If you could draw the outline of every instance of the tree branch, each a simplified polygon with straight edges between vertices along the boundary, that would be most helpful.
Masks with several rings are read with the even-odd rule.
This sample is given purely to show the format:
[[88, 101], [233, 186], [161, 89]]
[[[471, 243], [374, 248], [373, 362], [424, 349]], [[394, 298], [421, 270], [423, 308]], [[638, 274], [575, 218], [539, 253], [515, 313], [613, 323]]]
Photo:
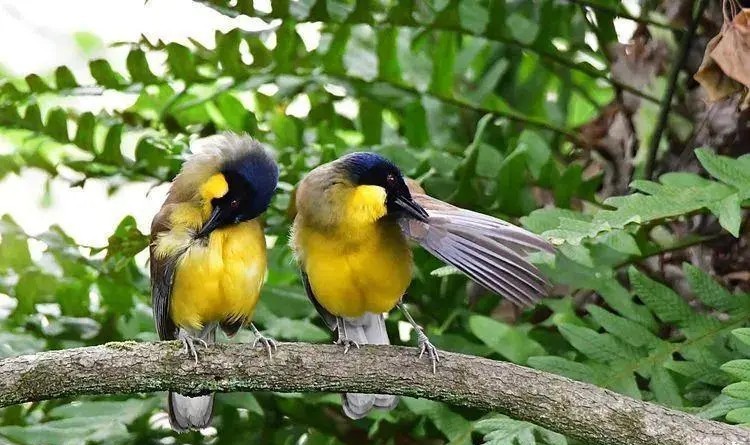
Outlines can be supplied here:
[[610, 13], [619, 17], [631, 20], [638, 23], [643, 23], [655, 26], [661, 28], [673, 31], [682, 31], [678, 28], [674, 27], [670, 24], [654, 20], [645, 15], [638, 17], [629, 13], [622, 4], [615, 7], [610, 6], [601, 3], [584, 0], [567, 0], [568, 2], [580, 5], [592, 9]]
[[541, 425], [587, 443], [606, 445], [737, 445], [750, 443], [750, 430], [703, 419], [623, 396], [595, 386], [504, 362], [445, 352], [435, 375], [426, 361], [418, 359], [414, 348], [366, 346], [344, 356], [339, 346], [283, 343], [270, 361], [264, 353], [243, 344], [223, 344], [201, 351], [201, 362], [197, 365], [182, 354], [180, 343], [144, 343], [126, 342], [7, 358], [0, 361], [0, 407], [66, 396], [133, 393], [170, 390], [191, 394], [213, 391], [350, 392], [385, 393], [428, 398], [452, 404], [497, 411]]

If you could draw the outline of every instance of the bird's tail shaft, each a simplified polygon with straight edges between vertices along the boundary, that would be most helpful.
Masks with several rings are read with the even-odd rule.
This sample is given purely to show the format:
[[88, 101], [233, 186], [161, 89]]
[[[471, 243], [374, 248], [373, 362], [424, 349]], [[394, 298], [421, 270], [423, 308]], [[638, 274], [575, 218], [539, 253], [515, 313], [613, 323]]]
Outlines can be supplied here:
[[[344, 330], [347, 338], [361, 345], [369, 344], [384, 345], [390, 344], [386, 329], [385, 322], [382, 314], [368, 313], [355, 319], [347, 318], [338, 318], [339, 328]], [[352, 393], [346, 393], [341, 395], [344, 414], [353, 419], [358, 419], [366, 416], [372, 409], [377, 408], [389, 410], [395, 407], [398, 403], [398, 397], [391, 395]]]
[[[168, 411], [170, 423], [173, 429], [178, 432], [184, 432], [190, 430], [196, 430], [208, 427], [211, 422], [214, 400], [214, 394], [211, 394], [193, 397], [184, 396], [173, 392], [168, 392]], [[197, 337], [210, 345], [215, 343], [215, 338], [216, 326], [208, 326], [199, 333]], [[196, 347], [201, 348], [197, 344]]]

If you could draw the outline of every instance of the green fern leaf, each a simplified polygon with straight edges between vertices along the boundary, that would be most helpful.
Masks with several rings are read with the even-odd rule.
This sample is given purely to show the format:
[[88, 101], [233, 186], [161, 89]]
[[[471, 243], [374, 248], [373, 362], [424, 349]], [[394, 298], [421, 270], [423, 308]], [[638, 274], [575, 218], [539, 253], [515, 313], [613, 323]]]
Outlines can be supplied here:
[[630, 360], [637, 356], [628, 346], [609, 334], [600, 334], [588, 328], [578, 326], [570, 324], [563, 324], [557, 327], [563, 336], [572, 346], [585, 355], [590, 358], [602, 362], [609, 362], [621, 360]]
[[692, 360], [678, 361], [670, 360], [664, 363], [664, 366], [678, 374], [689, 377], [694, 380], [704, 382], [714, 386], [722, 387], [732, 382], [731, 378], [726, 374], [721, 371], [717, 365], [703, 361]]
[[474, 425], [474, 430], [483, 434], [483, 445], [513, 445], [517, 444], [528, 445], [567, 445], [567, 441], [565, 437], [559, 434], [527, 422], [513, 419], [500, 415], [494, 415], [491, 417], [479, 420]]
[[720, 285], [708, 274], [696, 267], [686, 262], [683, 267], [687, 280], [695, 294], [703, 303], [710, 307], [721, 310], [731, 310], [737, 307], [737, 299], [732, 296], [724, 287]]
[[145, 52], [140, 49], [134, 49], [129, 52], [126, 61], [126, 66], [129, 73], [134, 82], [145, 84], [152, 84], [157, 82], [160, 80], [152, 72], [147, 61]]
[[651, 372], [649, 386], [654, 395], [655, 399], [660, 403], [672, 407], [679, 407], [683, 406], [683, 400], [680, 393], [680, 389], [672, 375], [669, 371], [660, 365], [656, 365]]
[[739, 237], [739, 233], [742, 220], [742, 216], [741, 199], [739, 193], [732, 193], [717, 202], [707, 206], [712, 213], [718, 216], [720, 225], [735, 237]]
[[750, 407], [746, 407], [744, 408], [740, 408], [729, 411], [726, 415], [727, 422], [730, 422], [740, 424], [745, 424], [750, 423]]
[[713, 176], [721, 181], [734, 187], [739, 191], [740, 196], [740, 200], [747, 199], [750, 195], [750, 159], [744, 158], [736, 159], [715, 154], [712, 150], [705, 148], [700, 148], [696, 150], [696, 154], [703, 167]]
[[662, 321], [676, 323], [684, 322], [691, 318], [693, 311], [683, 298], [666, 286], [649, 278], [634, 267], [630, 267], [629, 272], [630, 282], [639, 297]]
[[473, 425], [462, 416], [454, 412], [445, 404], [429, 400], [405, 397], [401, 399], [405, 405], [414, 413], [428, 417], [435, 425], [449, 440], [449, 445], [471, 445], [471, 433]]
[[750, 345], [750, 328], [740, 328], [732, 331], [733, 336], [735, 337], [741, 342], [746, 345]]
[[740, 380], [750, 381], [750, 359], [736, 359], [728, 362], [721, 366], [722, 370]]
[[750, 407], [750, 401], [741, 400], [730, 397], [723, 394], [721, 394], [709, 403], [704, 406], [695, 414], [700, 417], [710, 419], [716, 419], [724, 416], [729, 412], [735, 409], [741, 408]]
[[643, 326], [635, 322], [619, 316], [597, 306], [589, 305], [587, 309], [597, 323], [598, 323], [608, 332], [612, 334], [624, 342], [636, 347], [653, 346], [660, 344], [661, 340]]
[[750, 381], [743, 381], [741, 382], [737, 382], [729, 385], [722, 390], [722, 393], [734, 398], [744, 400], [750, 401]]
[[543, 347], [518, 328], [495, 320], [484, 316], [475, 315], [469, 318], [469, 327], [471, 332], [496, 352], [505, 357], [512, 362], [524, 364], [530, 356], [542, 355], [546, 352]]

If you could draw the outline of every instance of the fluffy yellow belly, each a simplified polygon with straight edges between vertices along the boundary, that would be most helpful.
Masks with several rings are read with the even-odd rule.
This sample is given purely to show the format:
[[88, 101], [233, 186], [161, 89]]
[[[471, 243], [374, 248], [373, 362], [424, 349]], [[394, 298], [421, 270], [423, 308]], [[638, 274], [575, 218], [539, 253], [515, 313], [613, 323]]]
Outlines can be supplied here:
[[296, 234], [296, 245], [317, 301], [328, 311], [336, 316], [357, 317], [367, 312], [387, 312], [393, 308], [406, 291], [411, 280], [412, 268], [411, 252], [398, 227], [394, 224], [376, 224], [370, 230], [360, 229], [364, 231], [354, 240], [299, 227]]
[[251, 318], [258, 299], [266, 268], [266, 247], [261, 225], [256, 221], [250, 221], [212, 232], [206, 245], [195, 243], [182, 257], [176, 269], [170, 305], [171, 317], [178, 326], [198, 329], [207, 323]]

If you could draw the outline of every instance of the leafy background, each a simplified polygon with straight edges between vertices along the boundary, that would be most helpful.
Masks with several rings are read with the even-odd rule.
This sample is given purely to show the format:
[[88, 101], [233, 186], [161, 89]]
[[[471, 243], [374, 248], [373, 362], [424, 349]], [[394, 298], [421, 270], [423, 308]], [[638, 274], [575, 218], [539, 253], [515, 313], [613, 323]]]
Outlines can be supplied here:
[[[0, 74], [0, 135], [10, 148], [0, 154], [0, 177], [8, 179], [34, 171], [53, 181], [86, 191], [93, 182], [114, 195], [137, 184], [144, 193], [126, 202], [128, 213], [142, 214], [148, 186], [161, 190], [177, 171], [192, 139], [225, 130], [249, 133], [277, 150], [282, 169], [280, 190], [266, 216], [271, 263], [255, 322], [279, 340], [325, 342], [331, 339], [304, 295], [286, 245], [292, 188], [307, 170], [351, 150], [374, 150], [391, 158], [434, 195], [459, 205], [514, 221], [552, 240], [559, 248], [558, 256], [535, 258], [555, 283], [554, 297], [522, 313], [497, 296], [487, 294], [422, 251], [415, 252], [416, 272], [408, 304], [438, 348], [513, 362], [570, 377], [707, 418], [736, 423], [750, 423], [750, 284], [746, 209], [750, 192], [747, 113], [740, 108], [743, 91], [712, 104], [694, 78], [709, 39], [722, 29], [722, 4], [700, 2], [696, 36], [684, 38], [692, 20], [693, 2], [581, 0], [299, 1], [201, 0], [199, 14], [234, 18], [208, 42], [145, 38], [116, 43], [117, 52], [102, 59], [86, 48], [101, 45], [93, 35], [76, 35], [83, 53], [93, 54], [89, 63], [26, 75]], [[424, 400], [404, 399], [397, 409], [354, 422], [343, 417], [335, 394], [219, 394], [213, 429], [176, 436], [168, 429], [161, 394], [80, 398], [19, 405], [0, 410], [0, 444], [164, 443], [383, 444], [577, 444], [573, 440], [522, 421]], [[57, 224], [34, 231], [6, 215], [0, 221], [0, 357], [128, 339], [155, 340], [143, 250], [148, 242], [143, 223], [129, 215], [108, 230], [108, 242], [90, 246], [66, 234]], [[393, 343], [414, 345], [415, 340], [396, 311], [386, 321]], [[659, 119], [667, 91], [675, 93], [664, 120]], [[53, 206], [54, 193], [46, 192], [37, 207]], [[673, 70], [683, 48], [687, 58]], [[81, 213], [92, 212], [83, 196]], [[94, 96], [97, 106], [80, 106]], [[248, 342], [247, 331], [235, 341]]]

